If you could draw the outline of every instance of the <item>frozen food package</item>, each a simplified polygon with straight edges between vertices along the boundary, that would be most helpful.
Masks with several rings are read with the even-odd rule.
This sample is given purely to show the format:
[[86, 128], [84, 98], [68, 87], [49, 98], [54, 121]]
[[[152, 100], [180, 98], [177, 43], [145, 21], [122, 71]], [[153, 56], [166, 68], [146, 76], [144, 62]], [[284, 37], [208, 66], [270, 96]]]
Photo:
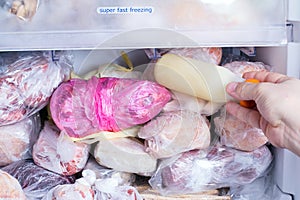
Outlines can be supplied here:
[[205, 190], [214, 189], [225, 187], [234, 187], [251, 183], [259, 177], [263, 176], [270, 165], [273, 157], [267, 146], [263, 146], [251, 152], [246, 152], [223, 146], [217, 143], [209, 149], [205, 150], [194, 150], [163, 160], [158, 167], [158, 169], [149, 181], [150, 185], [164, 195], [169, 194], [182, 194], [200, 192]]
[[170, 50], [169, 53], [170, 53], [186, 57], [192, 58], [197, 60], [201, 60], [205, 62], [212, 63], [218, 65], [220, 64], [222, 57], [222, 48], [218, 47], [200, 47], [196, 48], [175, 48]]
[[61, 132], [55, 125], [48, 121], [46, 121], [37, 141], [34, 145], [32, 153], [35, 164], [53, 172], [64, 175], [71, 175], [75, 174], [83, 169], [87, 162], [89, 155], [89, 151], [90, 147], [88, 144], [77, 142], [72, 141], [63, 131]]
[[12, 176], [6, 172], [1, 170], [0, 171], [0, 199], [7, 200], [11, 199], [16, 200], [26, 200], [26, 198], [21, 186], [17, 180]]
[[113, 139], [103, 139], [99, 141], [94, 150], [94, 154], [93, 155], [98, 163], [103, 166], [119, 171], [131, 173], [135, 173], [141, 175], [147, 176], [151, 176], [156, 169], [157, 164], [157, 160], [145, 151], [145, 148], [142, 142], [135, 138], [115, 138]]
[[142, 196], [139, 193], [136, 188], [135, 188], [131, 186], [118, 186], [114, 179], [99, 179], [95, 181], [96, 198], [94, 199], [99, 200], [107, 199], [116, 200], [143, 200]]
[[97, 179], [106, 179], [108, 178], [115, 179], [118, 185], [132, 185], [134, 182], [136, 178], [136, 175], [132, 173], [123, 172], [114, 170], [109, 168], [104, 167], [97, 163], [93, 156], [90, 156], [87, 163], [84, 168], [84, 170], [90, 170], [94, 172], [95, 172], [96, 178]]
[[23, 160], [17, 161], [1, 169], [8, 173], [17, 179], [21, 186], [25, 194], [27, 199], [31, 200], [40, 199], [45, 195], [46, 195], [48, 191], [58, 185], [70, 184], [75, 182], [75, 176], [65, 176], [54, 173], [47, 170], [34, 164], [33, 159], [27, 159]]
[[0, 77], [0, 90], [1, 94], [0, 99], [0, 126], [14, 123], [32, 115], [36, 113], [48, 104], [50, 96], [51, 96], [54, 90], [58, 85], [69, 77], [71, 65], [67, 55], [61, 55], [58, 61], [52, 61], [52, 56], [46, 52], [34, 52], [31, 54], [22, 54], [15, 56], [12, 52], [12, 57], [17, 57], [14, 61], [9, 63], [5, 63], [1, 68]]
[[1, 136], [0, 145], [0, 166], [4, 166], [16, 161], [24, 159], [31, 157], [32, 147], [34, 143], [37, 139], [41, 128], [41, 120], [38, 113], [13, 124], [8, 125], [0, 126], [0, 138]]
[[215, 131], [220, 137], [220, 143], [223, 145], [234, 148], [244, 151], [252, 151], [262, 146], [268, 142], [268, 138], [265, 135], [261, 129], [252, 126], [247, 123], [242, 121], [238, 119], [234, 116], [227, 112], [225, 112], [225, 108], [221, 108], [220, 115], [214, 117], [213, 119], [215, 127]]
[[65, 131], [71, 138], [82, 138], [96, 133], [100, 131], [109, 131], [116, 132], [137, 125], [145, 123], [160, 113], [163, 107], [171, 98], [170, 92], [165, 88], [154, 82], [141, 80], [117, 78], [106, 77], [100, 78], [93, 77], [89, 80], [73, 79], [60, 85], [54, 92], [51, 98], [50, 107], [52, 117], [55, 123], [60, 129]]
[[55, 187], [46, 194], [43, 198], [43, 200], [54, 200], [52, 199], [59, 200], [75, 200], [73, 199], [80, 200], [94, 200], [95, 195], [95, 191], [92, 187], [94, 184], [96, 179], [95, 174], [93, 171], [87, 170], [82, 171], [83, 177], [80, 178], [76, 180], [74, 184], [69, 184], [59, 185]]
[[242, 76], [245, 72], [258, 71], [272, 71], [272, 67], [265, 64], [261, 62], [257, 62], [243, 61], [232, 61], [234, 62], [227, 63], [224, 65], [222, 66], [230, 70], [236, 74], [240, 75]]
[[19, 18], [23, 20], [28, 21], [32, 19], [32, 18], [35, 14], [38, 8], [39, 4], [39, 0], [5, 0], [0, 2], [2, 8], [15, 15]]
[[216, 113], [222, 107], [223, 103], [219, 103], [207, 101], [190, 95], [175, 91], [171, 90], [172, 94], [172, 100], [165, 105], [163, 109], [164, 112], [169, 111], [187, 110], [189, 111], [196, 112], [202, 115], [209, 116], [210, 116]]
[[145, 139], [146, 152], [150, 152], [148, 153], [155, 158], [159, 159], [173, 156], [180, 153], [194, 149], [204, 149], [209, 147], [210, 143], [210, 138], [209, 121], [203, 116], [200, 113], [184, 110], [180, 111], [176, 111], [164, 112], [147, 123], [141, 128], [138, 134], [139, 138]]

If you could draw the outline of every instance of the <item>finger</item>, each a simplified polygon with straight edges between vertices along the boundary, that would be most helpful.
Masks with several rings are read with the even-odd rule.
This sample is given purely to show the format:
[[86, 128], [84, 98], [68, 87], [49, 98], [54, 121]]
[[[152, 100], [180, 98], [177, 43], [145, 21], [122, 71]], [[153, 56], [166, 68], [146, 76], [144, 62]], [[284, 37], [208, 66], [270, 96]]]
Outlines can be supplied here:
[[228, 84], [227, 83], [226, 89], [227, 93], [236, 99], [243, 100], [254, 100], [257, 95], [258, 88], [258, 84], [256, 84], [245, 82], [232, 82]]
[[284, 81], [290, 78], [282, 74], [272, 72], [264, 71], [253, 71], [251, 72], [247, 72], [243, 74], [243, 78], [248, 79], [256, 79], [260, 81], [260, 82], [264, 82], [279, 83]]

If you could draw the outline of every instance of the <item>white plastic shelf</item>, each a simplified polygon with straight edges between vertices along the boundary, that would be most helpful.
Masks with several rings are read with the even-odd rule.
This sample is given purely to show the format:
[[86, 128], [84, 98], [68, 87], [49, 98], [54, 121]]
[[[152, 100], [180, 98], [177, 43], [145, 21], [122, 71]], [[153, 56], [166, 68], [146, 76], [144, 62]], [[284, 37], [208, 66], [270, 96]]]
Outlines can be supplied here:
[[100, 1], [96, 0], [85, 1], [77, 0], [68, 0], [64, 1], [53, 0], [49, 1], [41, 1], [36, 13], [30, 21], [24, 21], [2, 9], [0, 13], [0, 51], [20, 50], [67, 49], [84, 49], [127, 48], [166, 47], [218, 46], [270, 46], [286, 44], [287, 40], [286, 25], [286, 11], [287, 4], [285, 0], [169, 0], [162, 1], [158, 0], [147, 1], [143, 0], [135, 0], [131, 1], [121, 0]]

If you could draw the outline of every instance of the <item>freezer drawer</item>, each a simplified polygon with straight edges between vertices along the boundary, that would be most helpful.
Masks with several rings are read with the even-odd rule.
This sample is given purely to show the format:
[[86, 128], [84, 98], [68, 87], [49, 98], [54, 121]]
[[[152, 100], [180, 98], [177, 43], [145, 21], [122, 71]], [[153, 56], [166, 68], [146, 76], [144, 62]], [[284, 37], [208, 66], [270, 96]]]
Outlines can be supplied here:
[[0, 4], [1, 8], [0, 17], [0, 47], [1, 51], [13, 50], [58, 49], [124, 48], [163, 47], [201, 46], [269, 46], [286, 44], [287, 40], [285, 27], [287, 2], [283, 0], [216, 0], [212, 1], [206, 0], [166, 0], [162, 2], [158, 0], [148, 1], [135, 0], [131, 1], [120, 0], [116, 1], [105, 1], [91, 0], [87, 2], [76, 0], [60, 1], [56, 0], [48, 1], [40, 1], [36, 11], [34, 10], [31, 18], [25, 15], [25, 21], [21, 14], [15, 11], [17, 17], [10, 13], [13, 0], [3, 0]]

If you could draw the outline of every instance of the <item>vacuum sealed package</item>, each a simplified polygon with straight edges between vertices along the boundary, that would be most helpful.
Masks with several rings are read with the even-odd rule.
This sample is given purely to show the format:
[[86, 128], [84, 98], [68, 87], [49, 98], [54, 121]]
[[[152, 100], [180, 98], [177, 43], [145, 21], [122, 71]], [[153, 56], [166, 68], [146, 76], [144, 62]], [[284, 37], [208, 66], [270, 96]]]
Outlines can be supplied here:
[[35, 14], [37, 10], [39, 4], [39, 0], [5, 0], [0, 2], [1, 4], [2, 9], [4, 9], [11, 13], [15, 15], [19, 18], [26, 21], [31, 20], [32, 18]]
[[0, 199], [5, 199], [22, 200], [26, 200], [26, 198], [21, 186], [18, 181], [18, 180], [6, 172], [0, 170]]
[[35, 114], [20, 121], [13, 124], [8, 125], [0, 126], [0, 138], [1, 136], [0, 145], [0, 166], [4, 166], [16, 161], [24, 159], [31, 157], [32, 147], [34, 143], [37, 139], [41, 128], [41, 122], [39, 114]]
[[234, 62], [227, 63], [224, 65], [222, 66], [230, 70], [236, 74], [240, 75], [242, 76], [245, 72], [258, 71], [272, 71], [272, 68], [269, 66], [261, 62], [257, 62], [241, 61], [232, 61]]
[[110, 131], [114, 132], [126, 129], [136, 125], [142, 124], [148, 121], [160, 113], [163, 107], [171, 98], [170, 92], [165, 88], [154, 82], [133, 79], [111, 78], [107, 77], [101, 78], [92, 77], [90, 80], [73, 79], [60, 85], [54, 92], [51, 98], [50, 107], [52, 117], [55, 123], [60, 129], [65, 131], [71, 138], [82, 138], [91, 135], [100, 131]]
[[38, 52], [30, 54], [21, 54], [12, 62], [6, 63], [1, 67], [0, 78], [0, 90], [1, 94], [0, 101], [0, 126], [14, 123], [32, 115], [39, 111], [48, 104], [50, 96], [51, 96], [54, 90], [60, 83], [69, 78], [71, 66], [67, 56], [63, 55], [56, 61], [52, 61], [51, 55], [47, 53], [41, 53]]
[[53, 172], [64, 175], [71, 175], [75, 174], [83, 169], [88, 159], [89, 155], [89, 145], [84, 143], [74, 142], [69, 138], [62, 132], [53, 124], [46, 120], [44, 127], [40, 133], [39, 137], [36, 143], [34, 144], [32, 153], [35, 164]]
[[65, 176], [54, 173], [47, 170], [34, 164], [33, 160], [30, 159], [22, 160], [13, 163], [1, 169], [16, 178], [20, 184], [25, 194], [27, 199], [31, 200], [40, 199], [51, 189], [58, 185], [69, 184], [75, 182], [75, 176]]
[[249, 184], [259, 177], [263, 175], [270, 165], [273, 157], [268, 147], [264, 146], [251, 152], [246, 152], [222, 146], [217, 143], [208, 150], [194, 150], [163, 160], [158, 167], [157, 171], [151, 178], [149, 182], [152, 187], [164, 195], [169, 194], [182, 194], [200, 192], [205, 190], [222, 188], [223, 187], [236, 187], [236, 186]]
[[180, 111], [176, 111], [164, 112], [147, 123], [141, 128], [138, 134], [139, 137], [145, 140], [146, 150], [149, 154], [158, 159], [163, 158], [170, 157], [183, 152], [195, 149], [204, 149], [209, 147], [210, 143], [210, 138], [209, 121], [203, 116], [200, 113], [184, 110]]
[[238, 119], [234, 116], [229, 113], [225, 112], [225, 108], [222, 108], [219, 116], [215, 116], [213, 119], [215, 127], [215, 131], [220, 137], [220, 143], [223, 145], [234, 148], [244, 151], [252, 151], [262, 146], [268, 142], [268, 138], [265, 135], [261, 129], [252, 126]]

